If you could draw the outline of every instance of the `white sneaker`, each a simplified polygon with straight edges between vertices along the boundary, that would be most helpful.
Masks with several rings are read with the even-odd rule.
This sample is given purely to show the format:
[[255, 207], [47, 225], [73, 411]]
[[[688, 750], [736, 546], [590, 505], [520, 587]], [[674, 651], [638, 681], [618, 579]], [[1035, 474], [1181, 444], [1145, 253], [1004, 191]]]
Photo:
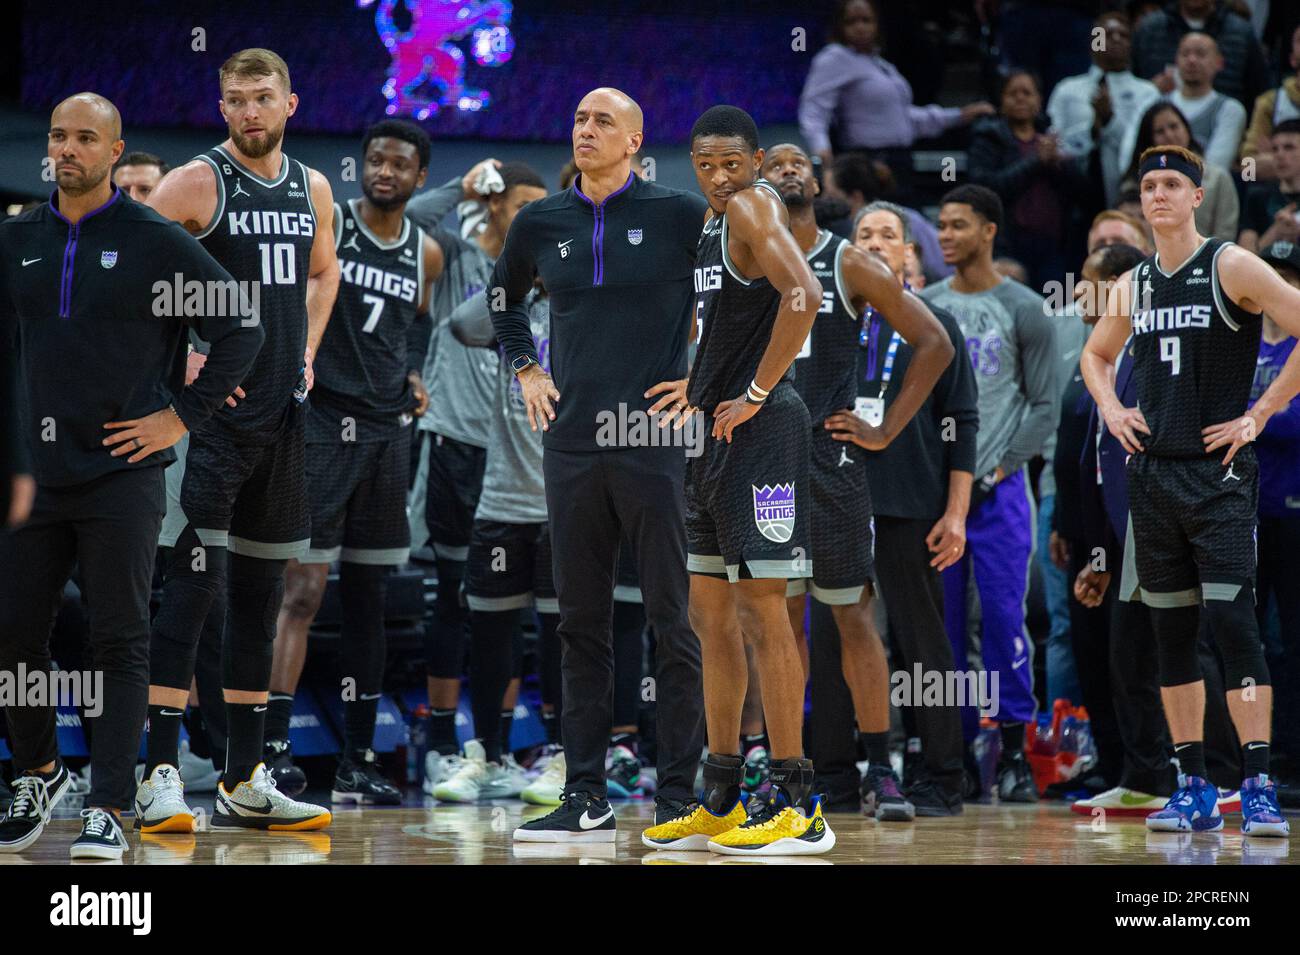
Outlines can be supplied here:
[[438, 801], [464, 803], [475, 802], [482, 797], [483, 790], [488, 783], [490, 771], [483, 746], [476, 740], [470, 740], [465, 745], [465, 754], [455, 767], [450, 777], [445, 779], [434, 787], [432, 794]]
[[184, 788], [177, 768], [167, 764], [159, 764], [147, 780], [141, 783], [135, 795], [135, 828], [146, 833], [189, 833], [194, 831], [194, 813], [184, 800]]
[[487, 763], [487, 779], [480, 795], [481, 799], [517, 798], [528, 782], [525, 772], [512, 755], [506, 754], [500, 764]]
[[223, 782], [218, 785], [214, 811], [211, 822], [216, 828], [250, 828], [280, 831], [289, 830], [301, 831], [322, 829], [330, 825], [332, 818], [330, 811], [323, 807], [291, 799], [278, 791], [275, 781], [263, 763], [259, 763], [250, 779], [239, 783], [229, 792]]
[[81, 811], [80, 815], [84, 820], [80, 834], [70, 847], [70, 858], [77, 859], [120, 860], [129, 847], [120, 822], [113, 813], [97, 808], [89, 808]]
[[192, 793], [215, 792], [221, 774], [210, 759], [201, 758], [192, 752], [188, 740], [182, 740], [179, 749], [179, 763], [178, 768], [186, 790]]
[[564, 752], [560, 750], [548, 758], [543, 770], [535, 779], [522, 789], [520, 796], [526, 802], [534, 805], [557, 806], [561, 803], [561, 795], [567, 778], [567, 767]]
[[1157, 796], [1118, 786], [1089, 798], [1077, 800], [1070, 807], [1073, 812], [1088, 815], [1092, 814], [1094, 809], [1104, 810], [1107, 814], [1117, 816], [1145, 816], [1162, 809], [1167, 801], [1167, 797]]
[[441, 783], [451, 778], [457, 771], [462, 761], [459, 754], [444, 756], [436, 751], [431, 750], [426, 754], [422, 789], [425, 794], [433, 796], [435, 788]]

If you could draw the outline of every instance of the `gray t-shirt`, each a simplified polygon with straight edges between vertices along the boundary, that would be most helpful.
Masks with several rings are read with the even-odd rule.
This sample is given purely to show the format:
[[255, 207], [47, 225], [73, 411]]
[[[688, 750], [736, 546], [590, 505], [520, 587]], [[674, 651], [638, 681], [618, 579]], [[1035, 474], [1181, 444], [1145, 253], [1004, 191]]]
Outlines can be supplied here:
[[[475, 518], [513, 524], [540, 523], [548, 521], [542, 465], [542, 431], [532, 432], [517, 377], [507, 370], [499, 372], [487, 449], [484, 479]], [[548, 299], [534, 290], [526, 301], [531, 329], [542, 369], [550, 372], [550, 316]], [[479, 296], [483, 315], [487, 314], [485, 297]]]
[[977, 385], [979, 418], [975, 477], [977, 481], [1000, 466], [1009, 476], [1041, 451], [1056, 425], [1059, 409], [1058, 379], [1054, 327], [1045, 314], [1044, 299], [1027, 287], [1007, 278], [986, 291], [968, 294], [952, 291], [952, 277], [928, 286], [920, 293], [922, 298], [952, 313], [964, 335]]
[[457, 306], [470, 299], [481, 298], [490, 280], [494, 262], [475, 242], [468, 242], [444, 229], [432, 233], [444, 252], [444, 271], [432, 287], [428, 312], [434, 325], [422, 373], [429, 396], [428, 412], [417, 420], [419, 429], [434, 432], [477, 447], [487, 447], [490, 414], [500, 363], [498, 352], [481, 348], [470, 348], [457, 341], [450, 331], [449, 318]]

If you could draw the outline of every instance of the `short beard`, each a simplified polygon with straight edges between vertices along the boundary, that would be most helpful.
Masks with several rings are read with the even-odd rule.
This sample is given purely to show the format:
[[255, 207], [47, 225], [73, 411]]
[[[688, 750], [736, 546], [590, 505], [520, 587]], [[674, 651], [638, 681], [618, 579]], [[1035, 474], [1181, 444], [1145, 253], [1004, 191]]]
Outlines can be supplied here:
[[78, 197], [96, 189], [104, 180], [107, 176], [111, 167], [107, 165], [99, 169], [87, 169], [85, 175], [77, 180], [75, 184], [65, 185], [59, 181], [59, 190], [71, 197]]
[[234, 130], [229, 130], [232, 141], [241, 153], [251, 159], [259, 159], [269, 154], [281, 143], [284, 132], [283, 124], [278, 130], [266, 130], [265, 138], [260, 142], [251, 140]]
[[380, 210], [387, 211], [401, 207], [410, 200], [414, 193], [414, 188], [403, 195], [395, 193], [392, 197], [385, 199], [374, 196], [367, 186], [363, 185], [362, 190], [365, 197], [370, 204]]
[[801, 209], [813, 204], [813, 198], [805, 194], [802, 189], [797, 193], [780, 193], [784, 203], [789, 209]]

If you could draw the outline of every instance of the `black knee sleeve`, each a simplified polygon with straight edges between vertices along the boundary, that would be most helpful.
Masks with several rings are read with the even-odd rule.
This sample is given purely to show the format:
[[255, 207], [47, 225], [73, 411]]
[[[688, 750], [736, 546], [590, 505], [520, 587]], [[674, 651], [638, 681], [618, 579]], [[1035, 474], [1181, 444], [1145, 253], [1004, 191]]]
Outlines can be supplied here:
[[269, 690], [277, 617], [284, 595], [284, 574], [287, 562], [232, 554], [230, 560], [228, 613], [226, 633], [223, 648], [223, 684], [226, 689], [259, 692]]
[[1215, 641], [1223, 661], [1225, 685], [1227, 692], [1247, 687], [1269, 685], [1270, 677], [1264, 654], [1255, 610], [1253, 589], [1249, 585], [1233, 583], [1204, 583], [1204, 602], [1202, 607], [1209, 633]]
[[389, 567], [342, 562], [340, 566], [341, 650], [342, 675], [355, 681], [355, 689], [358, 694], [373, 694], [381, 691], [386, 647], [384, 624], [384, 613], [386, 582]]
[[464, 674], [468, 621], [468, 612], [461, 590], [465, 562], [439, 558], [436, 562], [438, 585], [431, 624], [425, 630], [425, 657], [428, 676], [442, 679], [458, 679]]
[[225, 546], [202, 545], [192, 525], [187, 525], [177, 540], [176, 545], [168, 550], [163, 569], [163, 599], [151, 625], [150, 646], [150, 684], [188, 691], [194, 674], [198, 644], [205, 622], [212, 612], [224, 616], [228, 555]]
[[1152, 626], [1156, 636], [1160, 683], [1163, 688], [1198, 682], [1202, 679], [1197, 652], [1199, 609], [1196, 605], [1170, 608], [1150, 607]]

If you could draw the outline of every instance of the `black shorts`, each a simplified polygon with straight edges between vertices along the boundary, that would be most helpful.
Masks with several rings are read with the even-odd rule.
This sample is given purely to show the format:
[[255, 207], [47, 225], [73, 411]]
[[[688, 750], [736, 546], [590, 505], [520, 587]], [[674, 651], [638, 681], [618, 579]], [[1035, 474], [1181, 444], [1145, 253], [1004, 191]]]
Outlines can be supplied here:
[[688, 572], [736, 580], [762, 578], [787, 579], [812, 576], [812, 560], [808, 550], [811, 501], [808, 475], [810, 430], [808, 411], [792, 384], [784, 380], [773, 389], [762, 410], [733, 431], [731, 444], [712, 438], [713, 417], [706, 415], [704, 452], [688, 460], [685, 489]]
[[429, 445], [425, 508], [425, 517], [430, 536], [430, 543], [437, 557], [449, 560], [466, 561], [478, 502], [482, 488], [486, 459], [486, 450], [430, 431], [426, 439]]
[[1245, 446], [1225, 468], [1219, 456], [1202, 459], [1163, 458], [1141, 453], [1131, 455], [1127, 467], [1128, 493], [1133, 531], [1137, 574], [1144, 602], [1153, 607], [1185, 606], [1199, 603], [1205, 586], [1219, 584], [1254, 586], [1256, 571], [1256, 531], [1258, 488], [1258, 467], [1253, 449]]
[[310, 516], [306, 489], [304, 409], [293, 408], [279, 433], [266, 445], [253, 445], [234, 441], [218, 426], [210, 425], [191, 434], [180, 498], [182, 512], [205, 545], [226, 545], [231, 553], [267, 559], [302, 558], [310, 543]]
[[790, 580], [787, 597], [809, 593], [822, 603], [830, 605], [850, 605], [858, 603], [872, 572], [874, 549], [874, 523], [863, 450], [852, 443], [837, 441], [823, 427], [811, 430], [811, 448], [809, 481], [811, 489], [811, 558], [815, 569], [812, 578]]
[[409, 558], [410, 532], [405, 509], [409, 462], [409, 435], [405, 428], [386, 441], [354, 442], [335, 441], [308, 444], [306, 462], [310, 497], [312, 534], [310, 549], [301, 560], [305, 563], [331, 563], [336, 560], [373, 565], [400, 565]]
[[467, 604], [472, 611], [508, 611], [536, 606], [539, 613], [559, 614], [553, 577], [552, 555], [548, 525], [544, 523], [513, 524], [479, 519], [474, 521], [468, 555], [464, 588]]

